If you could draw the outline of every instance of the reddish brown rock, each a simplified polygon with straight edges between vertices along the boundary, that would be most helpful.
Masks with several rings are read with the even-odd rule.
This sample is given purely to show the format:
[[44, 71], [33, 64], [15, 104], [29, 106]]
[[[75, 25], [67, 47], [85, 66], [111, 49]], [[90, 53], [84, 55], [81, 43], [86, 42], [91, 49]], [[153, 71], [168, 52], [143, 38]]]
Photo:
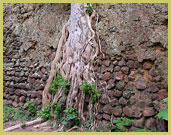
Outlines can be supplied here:
[[123, 92], [123, 97], [128, 99], [132, 96], [131, 95], [133, 92], [126, 90]]
[[103, 114], [103, 118], [106, 120], [110, 121], [111, 117], [107, 114]]
[[24, 83], [20, 83], [19, 82], [18, 87], [22, 89], [26, 89], [26, 85], [28, 84]]
[[133, 125], [138, 128], [144, 128], [144, 125], [145, 121], [144, 116], [143, 118], [136, 120], [134, 120]]
[[128, 75], [129, 71], [129, 68], [125, 66], [126, 67], [122, 67], [121, 70], [124, 74]]
[[124, 75], [120, 72], [116, 72], [114, 76], [115, 80], [123, 80]]
[[114, 88], [115, 87], [115, 83], [114, 79], [110, 79], [107, 85], [107, 89], [109, 90]]
[[114, 116], [122, 116], [122, 108], [119, 106], [112, 108], [111, 112], [112, 110], [112, 114], [114, 114]]
[[145, 80], [137, 80], [135, 83], [136, 89], [141, 90], [142, 90], [146, 89], [147, 85]]
[[123, 90], [125, 86], [125, 82], [124, 81], [120, 81], [116, 84], [116, 88], [120, 90]]
[[21, 95], [20, 90], [15, 90], [15, 94], [17, 95]]
[[166, 124], [165, 120], [161, 119], [157, 119], [156, 121], [155, 119], [156, 124], [156, 128], [160, 130], [162, 132], [166, 132], [168, 127], [167, 122]]
[[16, 108], [20, 105], [15, 102], [13, 102], [12, 105]]
[[105, 60], [104, 63], [104, 65], [108, 67], [110, 64], [110, 60]]
[[34, 81], [36, 80], [29, 77], [27, 80], [27, 82], [32, 84], [32, 83], [36, 82]]
[[22, 95], [19, 99], [20, 102], [25, 102], [25, 97], [23, 96]]
[[103, 112], [107, 114], [111, 114], [111, 107], [112, 109], [111, 105], [108, 104], [103, 107]]
[[118, 61], [116, 59], [113, 63], [113, 65], [118, 65]]
[[142, 115], [140, 108], [138, 108], [138, 107], [134, 105], [135, 106], [127, 107], [129, 106], [124, 107], [123, 112], [126, 116], [131, 117], [140, 118]]
[[148, 129], [152, 129], [156, 127], [155, 119], [154, 118], [150, 118], [146, 120], [145, 123], [145, 127]]
[[102, 97], [99, 102], [102, 104], [108, 104], [109, 102], [108, 98], [104, 98]]
[[105, 69], [107, 70], [105, 71], [108, 71], [112, 73], [113, 71], [114, 66], [112, 65], [111, 65]]
[[19, 96], [15, 96], [15, 100], [14, 98], [15, 102], [19, 103]]
[[168, 97], [168, 91], [164, 89], [163, 89], [159, 91], [158, 94], [158, 100], [161, 100], [167, 97]]
[[117, 65], [114, 69], [114, 72], [119, 72], [120, 71], [120, 67], [118, 66]]
[[129, 68], [134, 68], [134, 61], [130, 60], [126, 63]]
[[156, 86], [158, 85], [152, 82], [151, 82], [149, 83], [148, 84], [148, 89], [146, 89], [150, 92], [154, 93], [159, 91], [159, 88]]
[[119, 100], [119, 104], [123, 106], [126, 106], [127, 104], [127, 100], [125, 98], [121, 97]]
[[25, 104], [21, 102], [17, 105], [19, 105], [21, 107]]
[[119, 61], [118, 65], [121, 66], [125, 66], [126, 64], [125, 60], [123, 59], [120, 61]]
[[127, 106], [123, 108], [123, 112], [126, 116], [131, 117], [132, 117], [133, 113], [132, 109], [129, 107]]
[[28, 95], [27, 94], [27, 91], [21, 90], [20, 89], [20, 94], [24, 96]]
[[145, 99], [146, 106], [151, 107], [153, 106], [153, 103], [152, 99], [148, 98], [150, 99]]
[[34, 93], [37, 98], [42, 98], [42, 91], [37, 91]]
[[32, 100], [36, 105], [40, 105], [42, 101], [40, 100], [42, 99], [37, 98]]
[[[13, 101], [11, 100], [5, 100], [7, 101], [3, 100], [3, 103], [5, 103], [11, 105], [12, 105]], [[6, 102], [4, 102], [4, 101], [5, 101]]]
[[45, 84], [40, 84], [36, 85], [35, 89], [38, 90], [43, 90], [45, 86], [43, 85]]
[[98, 114], [97, 116], [96, 114], [96, 118], [99, 120], [102, 120], [103, 115], [102, 114]]
[[129, 79], [127, 75], [124, 76], [124, 80], [127, 84], [129, 81]]
[[137, 105], [138, 107], [143, 108], [147, 105], [146, 104], [144, 100], [138, 100]]
[[121, 97], [122, 95], [122, 91], [116, 90], [113, 91], [113, 96], [117, 97]]
[[109, 97], [113, 98], [114, 96], [114, 91], [110, 90], [108, 90], [107, 93]]
[[103, 113], [103, 105], [99, 104], [98, 108], [98, 112], [101, 113]]
[[143, 116], [148, 117], [148, 116], [152, 116], [156, 114], [154, 108], [152, 107], [149, 107], [145, 108], [143, 112]]
[[142, 114], [141, 110], [143, 110], [135, 105], [133, 106], [132, 107], [132, 112], [133, 110], [132, 117], [138, 118], [141, 118]]
[[104, 72], [103, 78], [104, 80], [108, 80], [111, 79], [112, 76], [110, 72], [106, 72], [105, 74]]
[[109, 104], [112, 106], [113, 106], [113, 107], [118, 105], [118, 101], [115, 97], [114, 99], [110, 100]]

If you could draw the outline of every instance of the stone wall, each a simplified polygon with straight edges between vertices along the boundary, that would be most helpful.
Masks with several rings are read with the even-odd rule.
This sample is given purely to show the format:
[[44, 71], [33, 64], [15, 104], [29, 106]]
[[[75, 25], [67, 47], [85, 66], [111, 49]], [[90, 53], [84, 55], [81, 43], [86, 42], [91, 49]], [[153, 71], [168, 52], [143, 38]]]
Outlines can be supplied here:
[[162, 100], [168, 96], [168, 24], [168, 11], [167, 4], [97, 4], [97, 10], [99, 14], [99, 21], [97, 25], [99, 36], [101, 40], [102, 50], [106, 52], [106, 57], [99, 60], [98, 59], [97, 74], [102, 85], [99, 86], [99, 89], [103, 88], [102, 91], [103, 95], [100, 101], [99, 109], [99, 114], [96, 116], [99, 121], [99, 125], [106, 124], [112, 119], [123, 116], [124, 117], [128, 117], [135, 120], [129, 131], [134, 131], [138, 128], [145, 128], [149, 129], [156, 128], [162, 131], [166, 131], [166, 126], [163, 121], [157, 119], [157, 114], [166, 106]]
[[61, 35], [62, 26], [66, 23], [69, 17], [70, 11], [70, 4], [4, 4], [3, 12], [4, 22], [3, 32], [4, 36], [3, 43], [3, 77], [4, 87], [3, 91], [4, 101], [16, 107], [21, 106], [26, 102], [31, 100], [35, 101], [37, 105], [41, 105], [41, 97], [44, 86], [48, 77], [50, 68], [50, 64], [54, 57], [58, 41]]
[[[134, 131], [138, 128], [145, 128], [149, 129], [156, 128], [166, 132], [167, 126], [163, 120], [157, 120], [157, 113], [167, 106], [162, 100], [168, 96], [168, 10], [167, 4], [98, 4], [96, 9], [99, 15], [99, 19], [97, 23], [97, 30], [105, 57], [99, 56], [96, 62], [95, 70], [97, 77], [96, 79], [99, 81], [98, 88], [102, 93], [102, 97], [99, 102], [98, 106], [98, 114], [96, 115], [99, 125], [107, 125], [111, 119], [115, 119], [119, 117], [127, 117], [134, 119], [134, 123], [128, 127], [128, 131]], [[4, 90], [4, 101], [16, 107], [21, 106], [27, 101], [31, 100], [35, 101], [37, 105], [41, 105], [41, 93], [48, 77], [50, 66], [50, 62], [52, 61], [61, 32], [62, 27], [69, 18], [70, 10], [69, 4], [4, 4], [4, 57], [3, 55], [4, 61]], [[85, 109], [88, 107], [86, 102]], [[86, 101], [89, 101], [87, 96]]]

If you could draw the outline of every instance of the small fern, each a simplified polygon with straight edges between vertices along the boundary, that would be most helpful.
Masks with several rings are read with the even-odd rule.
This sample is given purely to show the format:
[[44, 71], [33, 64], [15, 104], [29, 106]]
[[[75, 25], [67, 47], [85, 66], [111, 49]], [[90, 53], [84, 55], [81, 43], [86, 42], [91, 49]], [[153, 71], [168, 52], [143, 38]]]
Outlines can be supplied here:
[[101, 97], [101, 93], [96, 89], [96, 84], [94, 83], [90, 83], [84, 82], [80, 88], [84, 93], [88, 93], [90, 96], [92, 101], [92, 105], [93, 103], [94, 105], [97, 100], [98, 99]]
[[125, 117], [120, 117], [122, 118], [119, 118], [115, 120], [114, 120], [113, 124], [114, 122], [114, 126], [111, 125], [111, 123], [109, 123], [109, 127], [111, 128], [111, 132], [126, 132], [126, 130], [121, 128], [124, 126], [127, 126], [133, 122], [134, 120], [129, 119]]
[[59, 74], [58, 74], [56, 78], [56, 79], [51, 82], [49, 87], [50, 91], [56, 94], [59, 88], [63, 88], [62, 89], [65, 95], [67, 95], [69, 91], [69, 89], [70, 83], [64, 78]]
[[85, 6], [86, 12], [90, 17], [91, 13], [92, 15], [93, 9], [95, 9], [95, 7], [90, 5], [91, 4], [88, 4]]
[[80, 123], [80, 118], [79, 118], [77, 113], [76, 108], [68, 108], [65, 110], [64, 111], [66, 114], [66, 116], [62, 122], [62, 124], [67, 126], [68, 128], [72, 128], [74, 126], [78, 126]]

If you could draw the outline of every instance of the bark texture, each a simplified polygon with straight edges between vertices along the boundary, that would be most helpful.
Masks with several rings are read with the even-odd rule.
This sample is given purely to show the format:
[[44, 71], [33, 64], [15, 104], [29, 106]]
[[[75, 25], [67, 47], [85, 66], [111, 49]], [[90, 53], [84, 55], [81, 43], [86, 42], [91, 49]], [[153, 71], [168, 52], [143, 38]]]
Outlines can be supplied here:
[[[85, 4], [80, 4], [76, 3], [78, 4], [71, 4], [71, 14], [69, 19], [67, 23], [64, 27], [62, 33], [61, 39], [60, 39], [56, 53], [56, 55], [51, 65], [51, 70], [50, 75], [47, 81], [47, 83], [43, 92], [43, 100], [42, 98], [43, 105], [49, 104], [52, 100], [52, 102], [57, 102], [61, 99], [59, 98], [64, 98], [64, 96], [61, 92], [57, 92], [59, 93], [54, 97], [59, 97], [53, 99], [49, 90], [49, 86], [52, 80], [56, 78], [56, 75], [57, 71], [61, 73], [62, 76], [68, 80], [71, 84], [68, 96], [64, 99], [66, 99], [66, 108], [72, 108], [70, 107], [77, 108], [78, 110], [78, 114], [82, 121], [86, 121], [83, 110], [84, 106], [85, 94], [80, 90], [80, 86], [81, 86], [83, 82], [95, 82], [96, 77], [93, 70], [93, 64], [98, 54], [100, 49], [100, 45], [97, 42], [95, 38], [95, 32], [92, 28], [92, 20], [97, 18], [95, 10], [92, 13], [90, 17], [85, 11]], [[88, 120], [92, 115], [91, 111], [92, 107], [91, 100], [88, 108], [89, 116]]]

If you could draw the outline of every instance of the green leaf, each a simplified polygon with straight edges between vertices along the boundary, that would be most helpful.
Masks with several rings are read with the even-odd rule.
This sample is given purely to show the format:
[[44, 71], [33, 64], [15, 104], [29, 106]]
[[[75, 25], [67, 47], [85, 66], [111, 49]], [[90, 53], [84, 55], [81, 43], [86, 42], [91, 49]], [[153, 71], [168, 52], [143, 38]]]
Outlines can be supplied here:
[[161, 118], [168, 121], [168, 108], [167, 108], [163, 110], [159, 113], [157, 114], [159, 115], [157, 115], [159, 119]]
[[165, 102], [168, 102], [168, 98], [166, 98], [162, 100]]
[[66, 121], [62, 121], [62, 124], [65, 125], [68, 123]]
[[154, 128], [150, 130], [152, 131], [150, 132], [161, 132], [161, 131], [155, 128]]
[[145, 132], [147, 130], [145, 129], [138, 128], [137, 127], [136, 132]]

